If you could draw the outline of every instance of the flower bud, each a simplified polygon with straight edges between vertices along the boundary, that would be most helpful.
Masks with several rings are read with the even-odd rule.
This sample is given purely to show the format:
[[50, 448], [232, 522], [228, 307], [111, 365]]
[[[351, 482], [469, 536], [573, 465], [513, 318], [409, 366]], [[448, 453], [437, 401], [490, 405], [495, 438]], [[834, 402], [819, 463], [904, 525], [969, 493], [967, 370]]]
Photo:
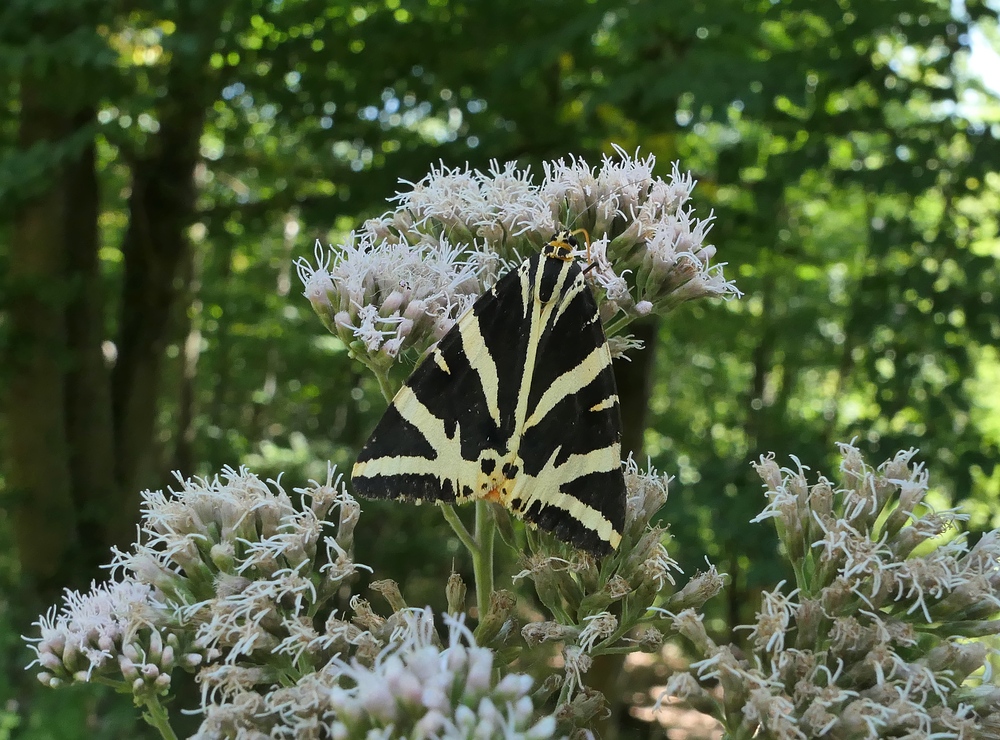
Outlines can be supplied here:
[[446, 587], [446, 596], [448, 613], [454, 615], [464, 613], [466, 604], [467, 588], [461, 576], [457, 572], [452, 572], [448, 579]]
[[487, 614], [481, 620], [475, 631], [477, 643], [484, 645], [488, 645], [500, 635], [502, 629], [512, 615], [516, 604], [516, 597], [512, 592], [500, 589], [490, 594], [490, 603]]
[[530, 648], [545, 642], [573, 640], [579, 633], [578, 629], [551, 621], [527, 623], [520, 632]]
[[379, 593], [387, 600], [392, 610], [396, 612], [407, 608], [397, 583], [390, 579], [386, 579], [372, 582], [370, 588]]

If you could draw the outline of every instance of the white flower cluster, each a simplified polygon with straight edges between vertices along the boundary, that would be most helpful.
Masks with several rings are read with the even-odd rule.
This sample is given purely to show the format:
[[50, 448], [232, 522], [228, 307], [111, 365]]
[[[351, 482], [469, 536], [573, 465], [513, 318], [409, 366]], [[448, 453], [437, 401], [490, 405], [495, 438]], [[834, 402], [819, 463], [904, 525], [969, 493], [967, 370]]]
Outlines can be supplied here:
[[[674, 627], [690, 639], [703, 659], [691, 665], [695, 674], [676, 673], [666, 690], [701, 707], [715, 706], [717, 716], [741, 734], [765, 738], [879, 738], [883, 737], [994, 738], [1000, 733], [1000, 688], [992, 682], [987, 645], [971, 638], [1000, 634], [1000, 531], [989, 532], [972, 548], [954, 527], [963, 517], [953, 511], [933, 512], [923, 503], [928, 477], [922, 466], [911, 463], [916, 451], [904, 451], [872, 470], [856, 448], [842, 444], [841, 488], [822, 478], [810, 487], [800, 464], [796, 470], [780, 469], [772, 458], [762, 458], [756, 468], [766, 484], [769, 503], [757, 520], [773, 519], [796, 574], [797, 589], [778, 587], [764, 595], [755, 623], [747, 626], [754, 655], [740, 659], [730, 646], [717, 646], [708, 636], [698, 616], [690, 610], [674, 616]], [[720, 703], [699, 682], [719, 683], [725, 694]]]
[[148, 694], [165, 694], [170, 690], [172, 670], [176, 667], [194, 668], [205, 659], [204, 651], [194, 647], [181, 631], [171, 631], [169, 615], [153, 599], [153, 588], [131, 579], [96, 585], [86, 594], [67, 590], [61, 610], [55, 607], [37, 622], [41, 635], [28, 642], [37, 655], [36, 663], [42, 668], [37, 675], [42, 683], [53, 688], [72, 682], [102, 681], [140, 696]]
[[[592, 240], [587, 251], [596, 268], [591, 271], [608, 336], [616, 335], [634, 318], [668, 310], [698, 296], [738, 296], [737, 289], [723, 278], [720, 265], [709, 265], [716, 248], [705, 243], [712, 218], [697, 218], [688, 202], [695, 182], [675, 165], [667, 181], [653, 175], [655, 157], [634, 158], [616, 147], [616, 157], [605, 157], [598, 169], [577, 158], [544, 163], [544, 180], [536, 186], [529, 170], [519, 170], [515, 163], [495, 164], [486, 172], [440, 166], [395, 198], [396, 210], [368, 222], [329, 255], [317, 249], [314, 265], [302, 259], [297, 266], [307, 297], [327, 328], [348, 345], [353, 354], [378, 373], [383, 373], [408, 349], [419, 355], [441, 338], [479, 294], [495, 282], [502, 266], [536, 253], [559, 228], [586, 229]], [[631, 346], [626, 340], [619, 348], [622, 352]]]
[[[564, 673], [558, 705], [568, 705], [580, 689], [595, 656], [627, 650], [658, 650], [663, 640], [661, 608], [652, 609], [654, 603], [662, 603], [667, 610], [701, 606], [723, 588], [723, 578], [713, 569], [695, 576], [684, 588], [672, 594], [668, 591], [674, 584], [673, 572], [680, 569], [666, 550], [667, 531], [649, 522], [666, 501], [669, 479], [651, 467], [642, 472], [631, 457], [626, 464], [625, 476], [627, 499], [626, 521], [621, 546], [599, 564], [592, 557], [545, 534], [528, 530], [528, 552], [522, 560], [523, 570], [514, 577], [531, 580], [538, 599], [551, 615], [550, 620], [527, 624], [520, 633], [530, 648], [545, 643], [562, 643]], [[588, 718], [575, 717], [578, 727]]]
[[430, 608], [422, 610], [410, 609], [397, 611], [388, 643], [369, 663], [333, 657], [322, 669], [304, 676], [297, 683], [260, 694], [248, 687], [231, 692], [223, 702], [210, 705], [197, 738], [235, 737], [240, 736], [282, 738], [322, 737], [337, 740], [367, 740], [373, 738], [438, 738], [442, 739], [501, 738], [512, 740], [543, 740], [556, 734], [556, 719], [550, 715], [537, 715], [530, 693], [532, 677], [514, 672], [498, 677], [492, 650], [478, 646], [461, 618], [443, 616], [448, 629], [448, 644], [441, 646]]
[[[112, 569], [123, 574], [118, 580], [94, 586], [87, 595], [68, 592], [61, 609], [39, 619], [40, 636], [28, 640], [36, 653], [40, 679], [51, 688], [73, 682], [101, 682], [131, 693], [164, 737], [172, 737], [163, 699], [171, 691], [171, 672], [177, 667], [196, 672], [204, 718], [197, 737], [284, 738], [497, 737], [517, 739], [548, 738], [556, 732], [556, 718], [535, 711], [529, 676], [502, 673], [490, 648], [477, 646], [461, 614], [445, 616], [448, 640], [442, 649], [431, 611], [408, 609], [394, 581], [378, 581], [370, 585], [389, 602], [394, 613], [382, 618], [358, 595], [349, 600], [353, 616], [343, 619], [331, 604], [361, 567], [353, 559], [353, 536], [361, 510], [331, 468], [325, 483], [301, 490], [297, 505], [276, 482], [265, 483], [247, 471], [227, 469], [218, 478], [182, 480], [178, 491], [145, 492], [140, 541], [129, 553], [116, 551]], [[491, 612], [482, 622], [497, 621], [492, 638], [511, 628], [512, 595], [495, 591]], [[449, 597], [464, 608], [464, 586], [456, 576]]]
[[[140, 540], [129, 553], [116, 551], [111, 570], [124, 574], [117, 580], [95, 586], [86, 595], [67, 591], [62, 608], [39, 620], [40, 636], [31, 640], [41, 668], [38, 678], [51, 687], [72, 681], [110, 683], [149, 703], [168, 692], [173, 668], [199, 669], [207, 702], [216, 689], [211, 677], [223, 674], [253, 683], [278, 679], [274, 661], [300, 661], [304, 656], [329, 658], [348, 643], [341, 634], [320, 634], [309, 617], [362, 567], [352, 562], [353, 532], [361, 510], [330, 469], [327, 483], [303, 491], [303, 505], [297, 507], [278, 484], [267, 485], [245, 470], [225, 469], [221, 478], [182, 480], [179, 491], [144, 493]], [[334, 536], [322, 534], [330, 519], [337, 525]]]

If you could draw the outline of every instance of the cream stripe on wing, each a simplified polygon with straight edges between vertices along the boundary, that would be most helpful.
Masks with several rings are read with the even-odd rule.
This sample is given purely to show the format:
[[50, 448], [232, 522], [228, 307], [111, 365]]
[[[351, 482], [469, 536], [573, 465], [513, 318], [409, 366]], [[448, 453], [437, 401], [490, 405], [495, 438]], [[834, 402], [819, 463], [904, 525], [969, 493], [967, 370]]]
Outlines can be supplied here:
[[528, 402], [535, 366], [538, 346], [545, 330], [552, 322], [552, 317], [562, 304], [561, 298], [570, 269], [571, 262], [562, 263], [552, 292], [553, 300], [543, 303], [538, 296], [547, 258], [542, 258], [538, 263], [534, 279], [534, 283], [531, 287], [530, 322], [527, 352], [516, 404], [514, 424], [514, 434], [509, 444], [509, 449], [515, 459], [519, 459], [519, 449], [524, 430], [527, 428]]
[[533, 375], [542, 324], [541, 315], [542, 307], [540, 301], [536, 300], [537, 285], [541, 278], [547, 257], [538, 260], [534, 276], [526, 270], [521, 272], [522, 299], [526, 302], [524, 308], [525, 319], [528, 323], [528, 334], [524, 364], [517, 392], [511, 438], [508, 442], [508, 454], [514, 460], [519, 459], [519, 449], [523, 428], [523, 423], [527, 413], [528, 392]]
[[605, 344], [597, 347], [575, 367], [562, 374], [547, 388], [530, 416], [525, 423], [525, 429], [532, 427], [538, 423], [564, 398], [577, 392], [588, 385], [601, 374], [611, 362], [610, 353]]
[[556, 313], [552, 318], [552, 325], [556, 324], [575, 297], [585, 289], [585, 279], [581, 273], [574, 279], [561, 297], [560, 304]]
[[[557, 467], [553, 464], [561, 449], [557, 447], [537, 477], [522, 473], [515, 479], [513, 488], [505, 498], [507, 505], [510, 499], [521, 499], [521, 510], [527, 510], [535, 500], [546, 506], [553, 506], [566, 512], [586, 528], [595, 532], [599, 538], [609, 543], [612, 548], [617, 548], [622, 536], [615, 531], [613, 524], [599, 511], [572, 496], [561, 491], [562, 485], [590, 472], [603, 472], [621, 465], [620, 459], [611, 462], [610, 458], [620, 458], [619, 446], [613, 445], [615, 449], [607, 448], [583, 455], [573, 455], [562, 465]], [[544, 499], [534, 495], [534, 491], [544, 491]], [[609, 460], [600, 460], [601, 454]], [[613, 464], [608, 468], [609, 461]]]
[[[352, 475], [356, 477], [372, 478], [378, 476], [390, 476], [410, 474], [419, 475], [432, 475], [440, 479], [450, 478], [453, 482], [456, 496], [460, 496], [463, 489], [467, 487], [475, 490], [480, 471], [478, 461], [465, 460], [461, 454], [461, 430], [457, 422], [454, 436], [450, 437], [446, 434], [444, 422], [432, 414], [414, 394], [410, 386], [404, 386], [393, 400], [393, 405], [404, 420], [412, 424], [433, 448], [438, 456], [433, 460], [420, 456], [384, 456], [356, 463]], [[446, 476], [441, 475], [446, 471], [451, 474]]]
[[462, 341], [462, 350], [471, 367], [477, 375], [485, 397], [488, 411], [495, 424], [499, 427], [501, 422], [498, 403], [499, 383], [497, 366], [485, 342], [478, 319], [474, 312], [470, 311], [459, 322], [458, 326]]

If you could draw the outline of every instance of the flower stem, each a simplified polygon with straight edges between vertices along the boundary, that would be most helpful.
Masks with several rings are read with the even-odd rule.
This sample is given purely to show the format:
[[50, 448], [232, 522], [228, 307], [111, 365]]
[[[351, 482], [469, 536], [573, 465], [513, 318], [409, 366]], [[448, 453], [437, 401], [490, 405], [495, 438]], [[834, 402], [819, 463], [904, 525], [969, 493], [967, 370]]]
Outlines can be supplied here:
[[165, 740], [178, 740], [176, 735], [169, 724], [169, 719], [167, 711], [157, 696], [153, 695], [146, 699], [142, 700], [145, 705], [146, 710], [142, 716], [145, 721], [160, 732], [161, 737]]
[[487, 502], [480, 500], [475, 502], [475, 539], [478, 549], [472, 553], [478, 612], [478, 617], [481, 622], [488, 610], [493, 589], [493, 549], [495, 530], [495, 524], [492, 513]]
[[626, 315], [617, 316], [604, 327], [606, 336], [610, 337], [618, 334], [623, 331], [626, 326], [631, 323], [634, 317]]
[[375, 375], [379, 384], [380, 391], [387, 402], [391, 402], [396, 392], [393, 388], [388, 376], [389, 375], [387, 371], [380, 372], [373, 369]]
[[479, 547], [475, 538], [470, 534], [458, 515], [453, 506], [449, 504], [442, 504], [441, 509], [444, 517], [462, 543], [468, 550], [471, 556], [475, 558]]

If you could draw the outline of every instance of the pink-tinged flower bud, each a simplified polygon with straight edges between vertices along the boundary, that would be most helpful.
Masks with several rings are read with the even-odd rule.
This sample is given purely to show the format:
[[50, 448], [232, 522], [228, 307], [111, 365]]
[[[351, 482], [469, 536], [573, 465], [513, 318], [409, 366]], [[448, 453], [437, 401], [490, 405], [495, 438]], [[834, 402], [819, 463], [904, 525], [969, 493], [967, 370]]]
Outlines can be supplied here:
[[62, 653], [65, 649], [67, 644], [66, 635], [60, 631], [58, 632], [52, 632], [48, 635], [44, 635], [44, 642], [40, 643], [39, 650], [51, 652], [58, 654]]
[[653, 303], [648, 300], [641, 300], [635, 304], [635, 313], [639, 316], [646, 316], [650, 314], [654, 307]]
[[448, 671], [455, 673], [464, 672], [467, 668], [471, 656], [466, 649], [448, 651], [446, 662], [446, 667]]
[[79, 646], [76, 642], [68, 642], [62, 652], [62, 663], [69, 668], [77, 663], [81, 658]]
[[709, 245], [696, 252], [695, 256], [703, 265], [707, 265], [715, 256], [717, 252], [717, 248], [713, 245]]
[[[470, 731], [475, 727], [476, 721], [476, 716], [474, 711], [469, 707], [463, 704], [458, 706], [455, 710], [454, 717], [455, 723], [460, 730]], [[464, 732], [460, 736], [464, 737], [468, 733]]]
[[171, 675], [164, 673], [157, 677], [153, 684], [158, 693], [165, 692], [171, 686]]
[[435, 341], [439, 341], [454, 326], [456, 322], [454, 319], [447, 317], [443, 317], [438, 319], [433, 329], [432, 334]]
[[441, 711], [447, 711], [450, 707], [450, 698], [441, 686], [431, 685], [424, 689], [421, 697], [421, 701], [424, 706]]
[[[500, 714], [491, 700], [487, 697], [483, 697], [480, 701], [477, 710], [479, 722], [477, 727], [482, 731], [488, 731], [496, 723], [500, 720]], [[483, 735], [484, 738], [489, 735]]]
[[173, 647], [168, 645], [163, 650], [159, 660], [160, 664], [165, 671], [170, 671], [174, 666], [175, 653]]
[[179, 664], [182, 668], [193, 669], [200, 665], [205, 658], [201, 653], [185, 653], [180, 659]]
[[525, 740], [545, 740], [552, 737], [555, 734], [557, 727], [556, 719], [550, 715], [541, 719], [532, 726], [524, 735]]
[[426, 301], [420, 299], [416, 299], [410, 301], [406, 306], [403, 312], [403, 319], [415, 323], [424, 317], [427, 313], [428, 305]]
[[353, 329], [353, 320], [349, 312], [344, 311], [340, 311], [335, 314], [334, 323], [337, 328], [343, 330], [349, 330]]
[[162, 655], [163, 645], [163, 641], [162, 636], [157, 629], [153, 629], [150, 634], [149, 646], [147, 659], [158, 663]]
[[397, 338], [402, 342], [410, 333], [413, 329], [414, 325], [414, 321], [404, 318], [397, 326]]
[[398, 356], [403, 342], [402, 338], [397, 337], [386, 341], [385, 341], [379, 351], [387, 358], [394, 359]]
[[490, 688], [492, 676], [493, 660], [492, 652], [484, 648], [475, 648], [469, 650], [469, 664], [464, 693], [465, 696], [476, 697], [480, 696]]
[[139, 680], [141, 685], [141, 679], [138, 679], [139, 673], [138, 669], [135, 663], [124, 655], [119, 655], [118, 658], [119, 669], [123, 677], [128, 681], [132, 681]]
[[270, 499], [261, 499], [256, 507], [255, 511], [260, 527], [260, 538], [270, 538], [277, 534], [282, 523], [282, 517], [284, 512], [278, 502]]
[[403, 303], [405, 297], [403, 293], [398, 290], [393, 290], [383, 301], [380, 307], [379, 313], [383, 316], [390, 316], [398, 312]]
[[446, 735], [445, 730], [449, 723], [442, 711], [436, 709], [432, 709], [425, 714], [414, 726], [414, 737], [437, 737]]
[[533, 684], [533, 680], [530, 675], [510, 673], [503, 677], [493, 691], [499, 696], [508, 699], [514, 699], [518, 697], [524, 697], [530, 690]]
[[43, 667], [54, 671], [58, 671], [63, 668], [63, 661], [55, 655], [50, 653], [44, 652], [46, 653], [39, 653], [38, 661]]
[[361, 707], [375, 719], [385, 725], [394, 722], [398, 716], [398, 709], [395, 699], [386, 682], [372, 678], [359, 696]]
[[423, 692], [423, 686], [418, 677], [411, 672], [404, 671], [400, 673], [394, 688], [393, 693], [402, 700], [414, 705], [420, 705]]

